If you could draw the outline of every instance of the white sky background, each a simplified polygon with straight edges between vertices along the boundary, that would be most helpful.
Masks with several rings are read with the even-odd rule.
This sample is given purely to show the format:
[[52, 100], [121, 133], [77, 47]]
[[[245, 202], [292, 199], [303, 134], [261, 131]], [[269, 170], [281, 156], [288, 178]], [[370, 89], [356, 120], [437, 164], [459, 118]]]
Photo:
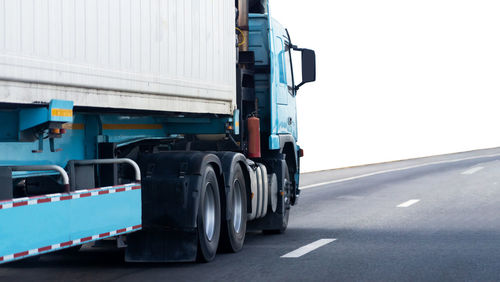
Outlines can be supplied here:
[[305, 156], [302, 160], [302, 171], [311, 171], [410, 158], [500, 146], [500, 1], [467, 0], [421, 0], [417, 1], [389, 0], [326, 1], [322, 0], [270, 0], [270, 14], [289, 29], [293, 44], [316, 50], [317, 82], [303, 86], [298, 94], [299, 145], [305, 149]]

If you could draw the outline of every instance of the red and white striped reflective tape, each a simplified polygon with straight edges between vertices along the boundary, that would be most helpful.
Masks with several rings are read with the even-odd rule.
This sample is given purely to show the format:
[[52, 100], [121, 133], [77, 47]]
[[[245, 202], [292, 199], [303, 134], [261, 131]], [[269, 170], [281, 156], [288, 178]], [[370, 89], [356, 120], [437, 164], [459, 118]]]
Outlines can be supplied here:
[[115, 193], [124, 192], [134, 190], [141, 189], [141, 185], [134, 183], [130, 184], [120, 185], [98, 188], [85, 190], [79, 190], [74, 192], [68, 193], [61, 193], [51, 194], [39, 196], [19, 198], [14, 199], [5, 201], [0, 201], [0, 210], [23, 206], [54, 202], [76, 199], [80, 198], [96, 196]]
[[99, 234], [78, 239], [64, 242], [43, 247], [7, 255], [0, 257], [0, 263], [18, 259], [20, 259], [27, 256], [36, 255], [48, 252], [55, 251], [59, 249], [67, 248], [73, 246], [78, 245], [105, 238], [127, 233], [141, 229], [142, 225], [133, 226], [116, 230]]

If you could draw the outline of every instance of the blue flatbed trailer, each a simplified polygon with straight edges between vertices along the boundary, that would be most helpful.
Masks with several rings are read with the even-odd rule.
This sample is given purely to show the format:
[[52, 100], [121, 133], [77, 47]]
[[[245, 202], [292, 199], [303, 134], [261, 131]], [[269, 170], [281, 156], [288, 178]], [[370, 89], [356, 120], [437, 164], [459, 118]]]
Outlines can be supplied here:
[[[230, 114], [191, 111], [184, 112], [112, 107], [83, 106], [74, 100], [60, 100], [58, 94], [46, 102], [33, 99], [23, 102], [21, 93], [8, 90], [21, 82], [0, 81], [0, 110], [0, 264], [80, 245], [110, 237], [117, 238], [126, 249], [126, 261], [211, 261], [219, 248], [235, 252], [241, 250], [247, 230], [262, 230], [272, 233], [285, 232], [287, 225], [290, 206], [297, 204], [301, 148], [297, 145], [296, 96], [298, 86], [315, 80], [315, 58], [312, 50], [298, 48], [292, 44], [287, 30], [269, 16], [267, 5], [262, 6], [259, 1], [239, 1], [239, 17], [235, 35], [239, 39], [234, 49], [239, 59], [234, 65], [236, 103]], [[295, 83], [291, 55], [294, 50], [302, 53], [302, 84]], [[8, 51], [1, 49], [0, 57]], [[0, 68], [6, 67], [0, 59]], [[36, 82], [22, 81], [28, 85]]]

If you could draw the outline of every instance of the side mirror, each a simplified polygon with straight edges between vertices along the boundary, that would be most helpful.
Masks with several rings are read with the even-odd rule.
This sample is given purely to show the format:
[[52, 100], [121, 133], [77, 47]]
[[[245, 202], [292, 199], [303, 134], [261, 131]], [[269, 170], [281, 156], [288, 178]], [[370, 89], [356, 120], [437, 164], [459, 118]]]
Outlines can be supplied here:
[[301, 53], [302, 61], [302, 82], [298, 85], [296, 86], [296, 90], [297, 90], [303, 85], [306, 83], [313, 82], [316, 80], [316, 69], [315, 56], [315, 52], [314, 50], [306, 49], [300, 49]]

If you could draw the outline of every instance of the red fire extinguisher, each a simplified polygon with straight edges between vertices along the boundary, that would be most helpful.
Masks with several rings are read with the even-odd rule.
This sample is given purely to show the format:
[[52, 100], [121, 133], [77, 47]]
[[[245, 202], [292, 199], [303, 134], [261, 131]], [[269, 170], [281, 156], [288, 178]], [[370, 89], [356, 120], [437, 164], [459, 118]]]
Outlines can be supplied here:
[[261, 156], [260, 139], [260, 120], [258, 117], [252, 116], [247, 119], [248, 133], [248, 156], [251, 158], [260, 158]]

